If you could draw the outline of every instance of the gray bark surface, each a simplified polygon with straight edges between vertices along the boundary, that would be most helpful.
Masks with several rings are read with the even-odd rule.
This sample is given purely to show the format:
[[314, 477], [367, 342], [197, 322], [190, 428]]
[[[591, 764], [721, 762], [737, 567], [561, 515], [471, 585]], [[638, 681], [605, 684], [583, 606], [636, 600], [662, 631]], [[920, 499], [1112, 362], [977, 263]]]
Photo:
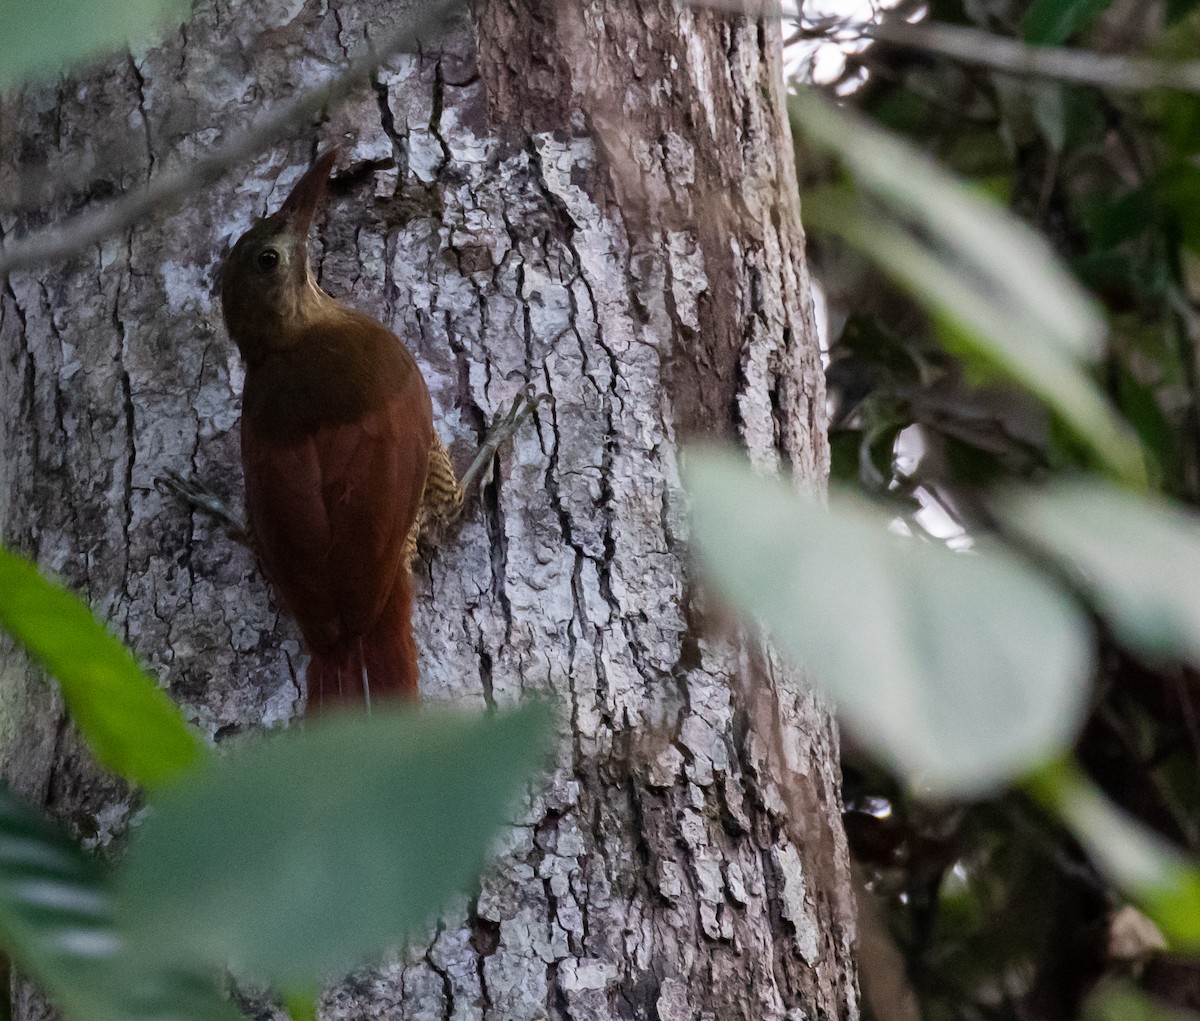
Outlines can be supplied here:
[[[276, 209], [319, 145], [342, 146], [330, 202], [310, 247], [323, 287], [393, 327], [419, 359], [432, 391], [438, 428], [461, 469], [488, 423], [528, 384], [553, 397], [501, 455], [497, 475], [455, 531], [424, 547], [416, 570], [423, 698], [478, 709], [551, 689], [568, 711], [563, 755], [547, 786], [524, 806], [479, 892], [451, 909], [429, 941], [329, 990], [326, 1018], [715, 1018], [856, 1018], [852, 901], [840, 810], [837, 735], [827, 715], [762, 648], [708, 618], [689, 577], [679, 477], [680, 441], [695, 436], [740, 438], [761, 465], [791, 467], [804, 482], [821, 485], [827, 466], [823, 393], [782, 94], [779, 26], [657, 2], [481, 0], [467, 25], [390, 64], [353, 100], [190, 203], [44, 272], [14, 274], [0, 301], [0, 536], [73, 584], [164, 682], [192, 720], [216, 742], [286, 723], [302, 710], [303, 652], [248, 552], [153, 490], [152, 479], [169, 468], [196, 475], [240, 503], [237, 418], [242, 369], [224, 333], [214, 289], [224, 251], [255, 217]], [[306, 5], [298, 0], [212, 1], [162, 43], [0, 105], [0, 184], [34, 168], [84, 170], [86, 184], [56, 201], [53, 218], [115, 194], [211, 145], [274, 98], [316, 82], [397, 11], [385, 0]], [[0, 704], [0, 766], [18, 788], [102, 848], [121, 835], [136, 801], [90, 763], [48, 687], [10, 654]], [[37, 225], [45, 212], [0, 209], [5, 237]], [[38, 999], [22, 992], [17, 1017], [39, 1017]]]

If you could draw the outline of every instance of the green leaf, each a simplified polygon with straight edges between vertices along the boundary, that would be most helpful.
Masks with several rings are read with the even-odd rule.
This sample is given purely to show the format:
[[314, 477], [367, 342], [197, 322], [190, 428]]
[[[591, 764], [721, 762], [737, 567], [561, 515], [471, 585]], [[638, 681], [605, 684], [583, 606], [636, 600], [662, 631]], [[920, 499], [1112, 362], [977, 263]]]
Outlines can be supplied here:
[[963, 554], [889, 533], [889, 515], [846, 495], [831, 495], [829, 511], [797, 495], [786, 482], [756, 476], [740, 458], [692, 449], [684, 461], [684, 476], [692, 504], [693, 537], [703, 568], [720, 593], [738, 608], [758, 618], [833, 699], [847, 728], [905, 778], [933, 792], [969, 796], [995, 789], [1067, 747], [1080, 723], [1092, 665], [1090, 626], [1069, 598], [1022, 562], [996, 548]]
[[1107, 979], [1087, 999], [1081, 1016], [1084, 1021], [1196, 1021], [1198, 1015], [1190, 1011], [1184, 1011], [1155, 1000], [1131, 981]]
[[1033, 117], [1041, 134], [1054, 152], [1060, 153], [1065, 149], [1067, 142], [1067, 119], [1069, 114], [1067, 102], [1068, 89], [1059, 83], [1038, 83], [1038, 87], [1032, 89]]
[[1160, 499], [1132, 494], [1098, 483], [1059, 483], [1043, 490], [1013, 493], [998, 501], [995, 508], [1002, 520], [1073, 572], [1075, 579], [1109, 623], [1118, 640], [1154, 660], [1181, 657], [1200, 668], [1200, 518]]
[[552, 730], [549, 709], [538, 705], [484, 719], [427, 711], [332, 717], [299, 732], [290, 732], [187, 775], [161, 795], [130, 848], [121, 886], [124, 925], [140, 955], [163, 961], [202, 960], [261, 977], [284, 989], [304, 989], [389, 948], [427, 923], [454, 892], [467, 888], [486, 861], [486, 850], [518, 792], [544, 760]]
[[98, 861], [86, 855], [57, 828], [43, 821], [0, 783], [0, 940], [21, 966], [43, 986], [56, 1004], [78, 1021], [132, 1021], [175, 1018], [238, 1019], [241, 1015], [219, 995], [211, 979], [188, 972], [169, 974], [147, 972], [124, 954], [122, 936], [114, 923], [115, 899], [108, 872]]
[[308, 988], [310, 989], [289, 991], [282, 994], [282, 1003], [291, 1021], [318, 1021], [318, 1012], [320, 997], [320, 988]]
[[101, 864], [83, 854], [61, 831], [47, 823], [20, 802], [4, 784], [0, 783], [0, 938], [10, 953], [44, 985], [53, 998], [64, 1006], [82, 1011], [88, 1000], [87, 987], [100, 962], [115, 960], [121, 942], [112, 920], [113, 899]]
[[[1162, 171], [1154, 183], [1153, 196], [1160, 208], [1167, 212], [1182, 244], [1193, 254], [1200, 253], [1200, 211], [1196, 208], [1200, 199], [1200, 171], [1194, 166], [1185, 163]], [[1150, 224], [1157, 225], [1154, 220], [1148, 220]]]
[[1112, 4], [1112, 0], [1033, 0], [1026, 12], [1021, 24], [1023, 35], [1027, 42], [1042, 45], [1060, 45], [1079, 32], [1085, 29]]
[[898, 223], [866, 213], [846, 192], [828, 191], [807, 196], [803, 205], [807, 223], [838, 235], [872, 258], [929, 309], [941, 325], [943, 336], [956, 353], [973, 355], [1019, 383], [1046, 403], [1070, 430], [1073, 437], [1118, 478], [1141, 486], [1145, 479], [1145, 459], [1137, 440], [1069, 351], [1050, 342], [1011, 301], [1011, 295], [980, 285], [978, 279], [947, 255], [933, 250]]
[[1193, 12], [1198, 6], [1197, 0], [1167, 0], [1165, 7], [1165, 17], [1168, 24], [1178, 20]]
[[1080, 365], [1102, 352], [1106, 328], [1094, 302], [1061, 265], [1044, 239], [986, 198], [962, 185], [910, 146], [807, 92], [793, 98], [791, 108], [800, 129], [844, 161], [857, 183], [883, 204], [885, 210], [867, 209], [846, 189], [832, 189], [806, 196], [802, 206], [806, 223], [837, 234], [874, 260], [930, 310], [950, 340], [964, 346], [1044, 400], [1099, 463], [1130, 485], [1145, 486], [1145, 463], [1139, 443]]
[[834, 107], [809, 90], [792, 96], [789, 107], [799, 130], [843, 161], [859, 185], [883, 201], [891, 210], [916, 219], [924, 230], [947, 250], [947, 262], [958, 263], [978, 276], [982, 284], [1004, 296], [1026, 324], [1061, 349], [1081, 358], [1098, 358], [1102, 352], [1106, 326], [1095, 303], [1062, 266], [1045, 239], [990, 200], [963, 185], [911, 145], [875, 127], [864, 118]]
[[1120, 190], [1113, 194], [1103, 194], [1084, 198], [1080, 203], [1081, 220], [1091, 236], [1092, 244], [1099, 249], [1113, 248], [1143, 233], [1153, 224], [1154, 210], [1152, 193], [1149, 187]]
[[1200, 870], [1159, 835], [1142, 826], [1110, 802], [1075, 765], [1064, 761], [1048, 766], [1029, 778], [1026, 785], [1029, 792], [1063, 821], [1087, 851], [1094, 864], [1154, 922], [1174, 950], [1193, 953], [1200, 951]]
[[0, 35], [0, 92], [28, 77], [53, 75], [66, 65], [146, 38], [154, 31], [177, 24], [188, 15], [189, 5], [183, 0], [39, 0], [31, 3], [24, 0], [0, 0], [0, 14], [4, 27]]
[[142, 671], [128, 650], [97, 622], [86, 605], [64, 589], [42, 578], [34, 565], [0, 547], [0, 627], [8, 632], [57, 679], [68, 709], [101, 764], [136, 783], [149, 788], [196, 764], [203, 756], [204, 746], [189, 728], [173, 701]]

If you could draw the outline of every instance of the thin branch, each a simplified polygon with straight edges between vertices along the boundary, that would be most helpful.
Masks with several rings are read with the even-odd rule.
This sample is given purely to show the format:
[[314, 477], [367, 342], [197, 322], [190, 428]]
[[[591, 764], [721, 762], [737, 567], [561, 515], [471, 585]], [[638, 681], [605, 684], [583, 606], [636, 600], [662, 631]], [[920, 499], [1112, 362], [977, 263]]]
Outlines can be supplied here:
[[177, 205], [194, 193], [215, 183], [236, 165], [252, 157], [292, 128], [345, 98], [371, 76], [380, 65], [397, 52], [414, 49], [422, 37], [441, 25], [461, 0], [428, 0], [408, 12], [403, 25], [377, 46], [369, 46], [354, 57], [342, 72], [290, 102], [282, 103], [225, 144], [175, 170], [160, 175], [108, 205], [88, 211], [58, 225], [18, 237], [0, 247], [0, 282], [17, 270], [68, 257], [109, 236], [120, 232], [153, 211]]
[[925, 52], [1021, 77], [1045, 78], [1125, 92], [1139, 92], [1160, 88], [1200, 95], [1200, 61], [1175, 61], [1144, 57], [1102, 54], [1084, 50], [1033, 45], [978, 29], [935, 22], [910, 22], [894, 17], [884, 17], [880, 22], [850, 22], [828, 17], [812, 20], [781, 9], [778, 0], [690, 0], [696, 7], [707, 7], [751, 17], [777, 17], [800, 24], [804, 38], [841, 42], [867, 37], [882, 44]]
[[[62, 224], [19, 237], [0, 247], [0, 281], [13, 271], [64, 258], [124, 229], [154, 210], [173, 206], [203, 188], [211, 185], [240, 162], [249, 159], [294, 126], [347, 96], [395, 52], [413, 48], [422, 35], [440, 24], [458, 0], [428, 0], [379, 47], [369, 48], [354, 58], [340, 74], [294, 100], [281, 105], [222, 146], [178, 170], [165, 173], [110, 204], [82, 214]], [[1200, 95], [1200, 61], [1174, 62], [1146, 58], [1104, 55], [1070, 49], [1033, 46], [971, 28], [934, 23], [912, 23], [887, 19], [879, 24], [858, 26], [861, 33], [883, 44], [917, 50], [1019, 76], [1048, 78], [1121, 91], [1141, 91], [1161, 87]], [[780, 16], [777, 0], [701, 0], [698, 6], [713, 6], [751, 16]]]
[[1125, 92], [1136, 92], [1162, 88], [1200, 95], [1200, 61], [1167, 61], [1150, 58], [1099, 54], [1093, 52], [1055, 47], [1034, 46], [977, 29], [931, 22], [915, 23], [886, 19], [879, 24], [862, 26], [863, 34], [885, 45], [922, 51], [1021, 77], [1045, 78]]

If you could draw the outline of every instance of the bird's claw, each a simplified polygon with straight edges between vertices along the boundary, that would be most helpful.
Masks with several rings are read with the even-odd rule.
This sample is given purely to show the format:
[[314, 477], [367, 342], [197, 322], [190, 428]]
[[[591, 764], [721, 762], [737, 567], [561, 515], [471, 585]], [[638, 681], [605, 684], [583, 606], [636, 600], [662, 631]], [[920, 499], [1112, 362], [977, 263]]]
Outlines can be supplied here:
[[495, 446], [512, 437], [523, 422], [533, 414], [540, 402], [552, 402], [552, 395], [535, 393], [531, 387], [526, 387], [514, 400], [507, 413], [498, 417], [489, 430], [485, 443], [490, 442], [495, 436]]
[[513, 437], [525, 420], [531, 417], [541, 402], [553, 402], [552, 395], [535, 393], [532, 387], [526, 387], [515, 399], [507, 411], [500, 414], [492, 423], [474, 460], [461, 480], [462, 489], [467, 490], [478, 475], [482, 484], [490, 481], [492, 474], [492, 462], [500, 446], [507, 440]]
[[153, 479], [155, 488], [161, 495], [173, 497], [193, 508], [218, 516], [225, 508], [222, 502], [195, 479], [187, 479], [174, 470], [167, 470], [164, 474]]
[[174, 470], [167, 470], [164, 474], [155, 478], [153, 482], [155, 489], [162, 495], [175, 498], [190, 508], [202, 512], [215, 519], [235, 540], [249, 545], [249, 535], [247, 527], [227, 505], [195, 478], [186, 478]]

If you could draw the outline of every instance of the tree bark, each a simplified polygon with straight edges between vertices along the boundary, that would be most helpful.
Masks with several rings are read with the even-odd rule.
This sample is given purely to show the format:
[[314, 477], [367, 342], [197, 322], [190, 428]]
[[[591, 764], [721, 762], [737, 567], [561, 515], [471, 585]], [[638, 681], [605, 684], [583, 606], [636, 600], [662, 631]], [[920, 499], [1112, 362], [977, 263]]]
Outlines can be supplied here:
[[[0, 300], [0, 535], [67, 579], [135, 649], [212, 740], [286, 723], [302, 710], [303, 654], [250, 555], [152, 488], [164, 470], [192, 472], [239, 502], [238, 401], [242, 375], [213, 292], [223, 253], [254, 216], [274, 210], [320, 145], [343, 146], [329, 206], [311, 248], [323, 287], [393, 327], [418, 357], [431, 387], [439, 430], [461, 467], [489, 421], [528, 384], [553, 397], [502, 455], [496, 476], [456, 530], [424, 548], [417, 569], [423, 698], [470, 707], [511, 703], [533, 692], [555, 691], [569, 714], [571, 740], [548, 784], [525, 808], [477, 895], [451, 909], [430, 941], [328, 992], [326, 1018], [856, 1018], [853, 903], [841, 824], [836, 731], [826, 713], [755, 640], [709, 624], [688, 567], [678, 445], [690, 437], [740, 438], [757, 462], [822, 485], [827, 463], [823, 390], [783, 98], [779, 25], [659, 2], [479, 0], [470, 23], [387, 65], [370, 89], [189, 204], [44, 272], [14, 274]], [[389, 0], [302, 5], [298, 0], [212, 1], [163, 43], [0, 106], [0, 181], [42, 166], [50, 175], [85, 169], [86, 183], [45, 209], [0, 211], [5, 237], [114, 194], [201, 151], [274, 98], [313, 84], [398, 12]], [[15, 785], [100, 847], [122, 833], [135, 801], [90, 763], [49, 688], [10, 655], [0, 708], [0, 762]], [[39, 1016], [29, 993], [18, 996], [18, 1018]]]

